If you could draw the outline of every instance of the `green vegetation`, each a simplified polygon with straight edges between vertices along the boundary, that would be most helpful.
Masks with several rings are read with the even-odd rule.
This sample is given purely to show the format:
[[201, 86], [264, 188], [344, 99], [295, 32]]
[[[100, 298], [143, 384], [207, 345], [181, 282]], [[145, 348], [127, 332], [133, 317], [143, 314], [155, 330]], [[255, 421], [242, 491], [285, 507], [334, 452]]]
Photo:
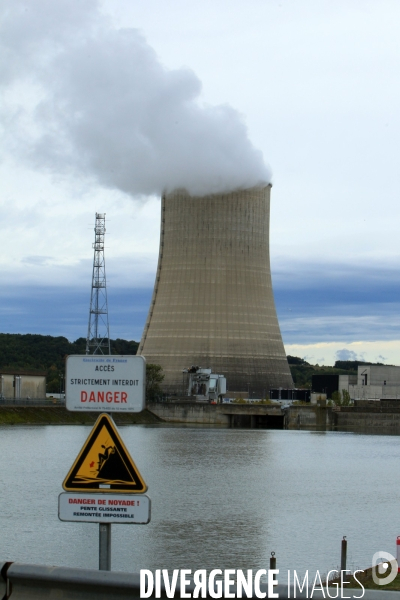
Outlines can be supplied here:
[[[27, 370], [34, 372], [47, 372], [47, 393], [60, 393], [65, 374], [65, 360], [68, 355], [77, 354], [85, 354], [86, 346], [86, 338], [78, 338], [75, 342], [70, 342], [64, 337], [57, 337], [32, 334], [0, 334], [0, 369], [12, 369], [16, 372]], [[146, 401], [153, 401], [162, 396], [161, 384], [164, 378], [161, 365], [146, 364]], [[119, 339], [111, 340], [111, 354], [115, 355], [119, 354], [136, 355], [138, 342]]]
[[338, 391], [334, 392], [332, 395], [332, 399], [333, 403], [337, 406], [348, 406], [352, 403], [349, 392], [343, 388], [342, 392]]
[[[47, 371], [47, 392], [52, 393], [59, 393], [65, 373], [65, 359], [67, 355], [76, 354], [85, 354], [86, 342], [85, 338], [79, 338], [72, 343], [64, 337], [57, 337], [34, 334], [0, 334], [0, 369], [27, 370], [40, 372]], [[334, 367], [326, 366], [312, 365], [303, 359], [289, 355], [287, 358], [295, 386], [299, 388], [310, 388], [312, 375], [339, 374], [356, 375], [358, 365], [379, 364], [383, 363], [371, 363], [359, 361], [336, 361]], [[157, 365], [147, 365], [147, 399], [151, 400], [162, 395], [161, 384], [164, 378], [161, 367]], [[117, 339], [111, 341], [111, 354], [136, 354], [139, 342]], [[343, 397], [342, 403], [346, 402]]]
[[[340, 369], [352, 370], [357, 373], [357, 370], [358, 366], [371, 365], [385, 366], [384, 363], [371, 363], [363, 361], [340, 361], [340, 360], [335, 362], [335, 367], [339, 368]], [[392, 366], [394, 365], [389, 365]]]
[[292, 405], [301, 406], [310, 406], [310, 402], [308, 402], [300, 400], [296, 400], [292, 402]]
[[[19, 425], [23, 424], [28, 425], [93, 425], [97, 419], [99, 415], [93, 412], [72, 412], [67, 410], [62, 406], [34, 406], [30, 407], [26, 406], [1, 406], [0, 411], [0, 425]], [[117, 425], [140, 424], [153, 424], [162, 421], [152, 413], [146, 410], [139, 413], [128, 413], [130, 414], [117, 413], [113, 414], [113, 418]]]
[[162, 368], [160, 365], [152, 364], [146, 364], [146, 402], [153, 402], [158, 400], [162, 395], [162, 391], [161, 384], [165, 376]]
[[[36, 334], [0, 334], [0, 369], [6, 369], [38, 371], [47, 371], [47, 392], [52, 393], [60, 393], [60, 386], [65, 373], [65, 359], [67, 355], [76, 354], [85, 354], [86, 344], [85, 338], [78, 338], [75, 342], [70, 342], [64, 337], [45, 336]], [[136, 354], [138, 343], [121, 339], [111, 340], [111, 354]]]
[[274, 401], [269, 399], [261, 399], [261, 400], [253, 402], [254, 404], [269, 405], [273, 405], [278, 403]]
[[[396, 576], [393, 582], [385, 585], [379, 585], [373, 581], [372, 574], [372, 568], [368, 568], [361, 572], [356, 573], [357, 580], [349, 574], [346, 574], [344, 581], [350, 582], [342, 587], [347, 588], [357, 588], [357, 596], [361, 597], [362, 589], [358, 581], [362, 584], [365, 589], [373, 589], [383, 591], [400, 591], [400, 574]], [[329, 580], [329, 586], [339, 586], [339, 598], [340, 596], [340, 578]], [[332, 598], [336, 592], [331, 592]], [[379, 574], [377, 574], [377, 575], [379, 579]]]

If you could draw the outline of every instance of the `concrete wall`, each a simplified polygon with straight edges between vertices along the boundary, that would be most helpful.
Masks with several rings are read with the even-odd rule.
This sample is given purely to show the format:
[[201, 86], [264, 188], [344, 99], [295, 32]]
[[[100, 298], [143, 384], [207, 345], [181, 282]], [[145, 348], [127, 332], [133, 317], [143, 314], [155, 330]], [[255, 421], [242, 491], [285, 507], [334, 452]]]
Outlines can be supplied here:
[[343, 389], [344, 390], [349, 391], [349, 386], [352, 385], [356, 385], [357, 383], [357, 376], [355, 375], [339, 375], [338, 378], [339, 383], [338, 384], [338, 390], [341, 394]]
[[336, 428], [341, 431], [367, 432], [380, 433], [392, 433], [396, 434], [400, 433], [400, 412], [376, 412], [365, 408], [357, 411], [351, 408], [348, 411], [344, 406], [336, 414]]
[[341, 431], [346, 431], [400, 434], [400, 400], [383, 400], [379, 401], [373, 400], [360, 400], [355, 402], [354, 406], [338, 407], [334, 409], [334, 428]]
[[152, 403], [147, 408], [157, 416], [167, 422], [220, 425], [230, 427], [245, 427], [283, 429], [323, 430], [332, 429], [334, 421], [331, 409], [317, 406], [292, 405], [288, 410], [282, 410], [279, 406], [269, 405], [245, 405], [231, 404], [214, 405], [198, 403], [171, 403]]
[[270, 185], [262, 189], [253, 189], [209, 196], [192, 198], [185, 191], [176, 191], [163, 198], [162, 205], [160, 249], [159, 260], [153, 297], [138, 354], [143, 354], [149, 363], [161, 364], [165, 374], [164, 387], [167, 392], [176, 391], [182, 394], [182, 370], [193, 365], [210, 368], [215, 372], [226, 376], [228, 391], [250, 391], [258, 397], [266, 397], [270, 388], [292, 388], [293, 384], [282, 341], [273, 297], [269, 259], [269, 217]]
[[[269, 417], [271, 426], [274, 426], [275, 421], [280, 419], [278, 428], [284, 428], [283, 418], [286, 414], [279, 405], [237, 404], [220, 404], [214, 405], [206, 403], [182, 402], [171, 403], [169, 402], [161, 402], [159, 403], [151, 403], [147, 407], [152, 413], [167, 422], [209, 424], [229, 426], [251, 426], [262, 425], [264, 417]], [[265, 425], [268, 420], [264, 420]]]
[[334, 417], [331, 408], [322, 407], [313, 405], [314, 406], [300, 406], [292, 405], [288, 411], [287, 429], [321, 430], [323, 431], [332, 429], [334, 424]]
[[400, 401], [369, 402], [365, 401], [349, 407], [341, 407], [335, 410], [330, 407], [318, 406], [293, 405], [285, 411], [271, 405], [217, 405], [186, 403], [157, 403], [151, 404], [147, 407], [151, 412], [167, 422], [218, 425], [228, 427], [264, 428], [318, 431], [328, 431], [333, 430], [363, 432], [400, 434]]
[[197, 403], [191, 403], [152, 403], [147, 406], [148, 410], [163, 420], [167, 422], [201, 424], [211, 424], [229, 426], [230, 420], [228, 415], [216, 410], [217, 406], [208, 404]]
[[400, 398], [400, 385], [350, 385], [348, 389], [351, 399], [356, 400], [379, 400], [382, 398]]

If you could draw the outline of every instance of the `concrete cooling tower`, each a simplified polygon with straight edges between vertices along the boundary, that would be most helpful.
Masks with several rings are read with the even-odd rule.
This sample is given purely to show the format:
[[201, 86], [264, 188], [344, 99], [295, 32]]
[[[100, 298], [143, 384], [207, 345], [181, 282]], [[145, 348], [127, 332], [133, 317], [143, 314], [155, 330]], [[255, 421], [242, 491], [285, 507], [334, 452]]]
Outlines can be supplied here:
[[265, 397], [271, 387], [292, 388], [293, 384], [285, 353], [275, 308], [271, 280], [269, 254], [269, 231], [270, 185], [263, 188], [255, 188], [201, 197], [192, 197], [182, 190], [175, 191], [162, 198], [160, 251], [155, 285], [151, 305], [138, 352], [146, 357], [147, 362], [161, 365], [165, 374], [163, 387], [168, 392], [183, 393], [182, 370], [193, 365], [212, 369], [215, 373], [226, 375], [228, 391], [249, 391], [253, 397]]

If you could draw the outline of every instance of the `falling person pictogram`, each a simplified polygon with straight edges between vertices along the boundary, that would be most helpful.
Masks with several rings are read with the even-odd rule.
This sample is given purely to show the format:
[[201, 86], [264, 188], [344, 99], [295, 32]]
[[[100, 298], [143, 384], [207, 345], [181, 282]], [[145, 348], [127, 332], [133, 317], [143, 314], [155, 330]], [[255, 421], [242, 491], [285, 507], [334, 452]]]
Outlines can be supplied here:
[[63, 484], [64, 489], [68, 491], [112, 491], [142, 493], [146, 491], [147, 487], [123, 442], [111, 418], [104, 413], [99, 418], [67, 476]]

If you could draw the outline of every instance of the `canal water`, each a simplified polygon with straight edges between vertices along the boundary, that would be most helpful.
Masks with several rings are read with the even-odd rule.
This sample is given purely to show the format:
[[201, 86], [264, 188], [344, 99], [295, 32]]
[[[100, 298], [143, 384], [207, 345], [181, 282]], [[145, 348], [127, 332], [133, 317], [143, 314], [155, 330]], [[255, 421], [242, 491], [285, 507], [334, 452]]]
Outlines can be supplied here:
[[[218, 428], [161, 426], [127, 426], [119, 428], [121, 435], [149, 488], [148, 494], [152, 502], [152, 517], [149, 525], [112, 525], [112, 569], [123, 571], [163, 568], [211, 569], [216, 568], [253, 569], [268, 568], [271, 551], [276, 552], [277, 566], [285, 576], [288, 569], [325, 573], [339, 565], [341, 540], [344, 535], [348, 538], [348, 568], [364, 568], [371, 565], [372, 555], [380, 549], [395, 554], [396, 537], [400, 534], [400, 437], [345, 433], [266, 430], [234, 430]], [[59, 522], [57, 512], [58, 496], [62, 491], [61, 484], [91, 430], [84, 426], [15, 426], [0, 428], [0, 562], [5, 560], [98, 569], [98, 524]]]

